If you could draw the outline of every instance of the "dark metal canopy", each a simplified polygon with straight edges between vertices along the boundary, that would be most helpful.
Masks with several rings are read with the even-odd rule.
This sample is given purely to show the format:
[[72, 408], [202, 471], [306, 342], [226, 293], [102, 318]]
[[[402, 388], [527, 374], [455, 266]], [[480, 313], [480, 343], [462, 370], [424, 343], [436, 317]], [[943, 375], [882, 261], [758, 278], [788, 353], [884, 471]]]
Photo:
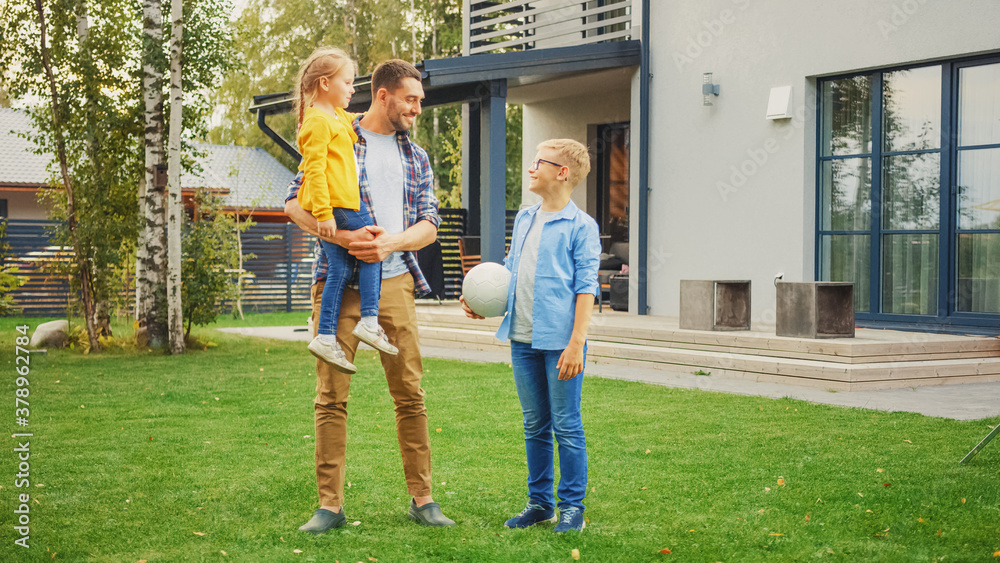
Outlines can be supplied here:
[[[508, 87], [544, 82], [591, 71], [641, 65], [642, 49], [639, 41], [618, 41], [587, 45], [427, 60], [416, 66], [421, 73], [425, 96], [424, 107], [458, 103], [468, 104], [467, 145], [463, 147], [464, 159], [463, 200], [469, 211], [469, 229], [481, 233], [481, 252], [483, 260], [502, 262], [505, 252], [506, 148], [506, 119], [505, 110]], [[294, 106], [292, 92], [256, 95], [248, 111], [256, 114], [259, 128], [298, 161], [301, 157], [295, 146], [269, 127], [266, 121], [267, 116], [291, 112]], [[371, 103], [371, 75], [355, 80], [355, 93], [348, 111], [364, 112]]]

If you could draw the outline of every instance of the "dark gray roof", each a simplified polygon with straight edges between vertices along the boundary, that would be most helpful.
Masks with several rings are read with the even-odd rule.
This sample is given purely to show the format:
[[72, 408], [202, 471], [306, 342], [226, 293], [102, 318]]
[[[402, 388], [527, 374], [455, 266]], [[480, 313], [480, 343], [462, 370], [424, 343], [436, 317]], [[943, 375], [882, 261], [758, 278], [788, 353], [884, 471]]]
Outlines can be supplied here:
[[[262, 148], [204, 144], [196, 144], [195, 149], [205, 155], [197, 159], [202, 169], [201, 175], [182, 173], [181, 184], [184, 189], [203, 188], [229, 191], [222, 198], [223, 204], [228, 207], [267, 209], [272, 208], [283, 208], [287, 185], [295, 175]], [[0, 184], [45, 185], [50, 175], [48, 167], [54, 158], [33, 153], [34, 144], [16, 134], [29, 132], [32, 128], [30, 119], [24, 111], [0, 107]]]
[[228, 194], [221, 196], [224, 206], [231, 207], [264, 209], [271, 208], [283, 208], [287, 187], [295, 175], [262, 148], [204, 144], [198, 144], [194, 146], [197, 151], [205, 154], [197, 159], [203, 170], [200, 177], [186, 173], [182, 175], [181, 184], [183, 188], [204, 188], [228, 190]]

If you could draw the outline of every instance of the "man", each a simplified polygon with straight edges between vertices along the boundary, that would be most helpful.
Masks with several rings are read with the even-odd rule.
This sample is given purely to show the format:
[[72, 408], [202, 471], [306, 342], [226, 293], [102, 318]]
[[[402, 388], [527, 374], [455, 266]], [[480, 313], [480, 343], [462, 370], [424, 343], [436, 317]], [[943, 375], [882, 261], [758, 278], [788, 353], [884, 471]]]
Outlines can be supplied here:
[[[420, 381], [423, 373], [416, 325], [414, 291], [424, 294], [430, 290], [417, 264], [415, 252], [434, 241], [440, 221], [433, 186], [433, 174], [425, 151], [410, 141], [408, 134], [420, 112], [424, 95], [419, 70], [402, 60], [390, 60], [378, 66], [372, 76], [372, 102], [368, 112], [357, 117], [353, 125], [359, 139], [355, 146], [361, 192], [377, 226], [353, 231], [338, 230], [331, 242], [349, 249], [351, 255], [365, 262], [383, 262], [379, 323], [400, 351], [397, 356], [380, 355], [389, 389], [395, 405], [397, 434], [410, 501], [409, 518], [428, 526], [452, 526], [455, 522], [445, 517], [431, 495], [431, 466], [427, 418]], [[300, 530], [318, 534], [346, 523], [343, 509], [347, 406], [351, 376], [331, 368], [327, 363], [317, 360], [317, 394], [315, 398], [316, 474], [321, 507]], [[351, 286], [344, 291], [338, 324], [338, 340], [351, 362], [359, 344], [352, 332], [360, 317], [359, 291]], [[301, 183], [301, 172], [289, 187], [285, 213], [308, 233], [319, 236], [315, 218], [299, 206], [296, 195]], [[318, 255], [312, 290], [313, 319], [318, 317], [325, 277], [325, 258]]]

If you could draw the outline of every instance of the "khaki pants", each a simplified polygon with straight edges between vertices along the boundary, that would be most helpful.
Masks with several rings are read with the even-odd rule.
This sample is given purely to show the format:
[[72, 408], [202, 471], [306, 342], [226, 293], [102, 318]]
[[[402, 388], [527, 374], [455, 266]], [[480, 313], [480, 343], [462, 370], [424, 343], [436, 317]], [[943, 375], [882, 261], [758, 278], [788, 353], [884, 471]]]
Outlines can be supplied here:
[[[397, 435], [401, 453], [408, 492], [412, 496], [426, 496], [431, 494], [431, 465], [427, 417], [420, 383], [423, 371], [419, 347], [414, 297], [414, 283], [411, 275], [407, 273], [382, 281], [379, 320], [389, 339], [400, 351], [397, 356], [380, 355], [389, 389], [395, 405]], [[347, 434], [347, 402], [351, 377], [317, 360], [317, 394], [315, 398], [316, 472], [320, 506], [338, 506], [344, 504], [345, 463]], [[352, 333], [360, 317], [360, 297], [357, 290], [345, 287], [338, 322], [337, 337], [349, 360], [353, 361], [359, 342]], [[324, 283], [320, 281], [311, 287], [315, 336]]]

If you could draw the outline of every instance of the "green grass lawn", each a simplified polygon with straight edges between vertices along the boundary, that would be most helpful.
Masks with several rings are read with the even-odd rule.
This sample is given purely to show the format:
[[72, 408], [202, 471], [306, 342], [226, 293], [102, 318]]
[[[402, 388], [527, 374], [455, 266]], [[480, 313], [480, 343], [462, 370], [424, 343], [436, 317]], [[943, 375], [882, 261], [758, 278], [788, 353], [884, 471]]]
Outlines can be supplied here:
[[[503, 529], [504, 520], [524, 507], [526, 471], [519, 408], [508, 366], [427, 359], [424, 364], [434, 466], [434, 497], [459, 525], [450, 529], [424, 529], [410, 522], [391, 405], [380, 367], [369, 353], [359, 359], [350, 402], [347, 506], [348, 526], [317, 537], [297, 532], [315, 508], [312, 411], [315, 362], [300, 343], [259, 340], [203, 329], [197, 335], [212, 345], [177, 358], [118, 349], [100, 356], [60, 350], [31, 356], [29, 427], [15, 426], [15, 320], [0, 318], [0, 349], [9, 369], [1, 387], [9, 432], [30, 431], [30, 488], [14, 487], [17, 463], [12, 437], [0, 458], [0, 494], [5, 523], [0, 561], [362, 561], [572, 561], [571, 550], [578, 549], [581, 561], [993, 561], [1000, 542], [1000, 443], [994, 443], [965, 467], [957, 461], [1000, 420], [958, 421], [663, 387], [589, 377], [585, 380], [583, 407], [590, 463], [585, 532], [557, 537], [550, 526], [518, 531]], [[30, 550], [14, 545], [15, 495], [30, 493]]]

